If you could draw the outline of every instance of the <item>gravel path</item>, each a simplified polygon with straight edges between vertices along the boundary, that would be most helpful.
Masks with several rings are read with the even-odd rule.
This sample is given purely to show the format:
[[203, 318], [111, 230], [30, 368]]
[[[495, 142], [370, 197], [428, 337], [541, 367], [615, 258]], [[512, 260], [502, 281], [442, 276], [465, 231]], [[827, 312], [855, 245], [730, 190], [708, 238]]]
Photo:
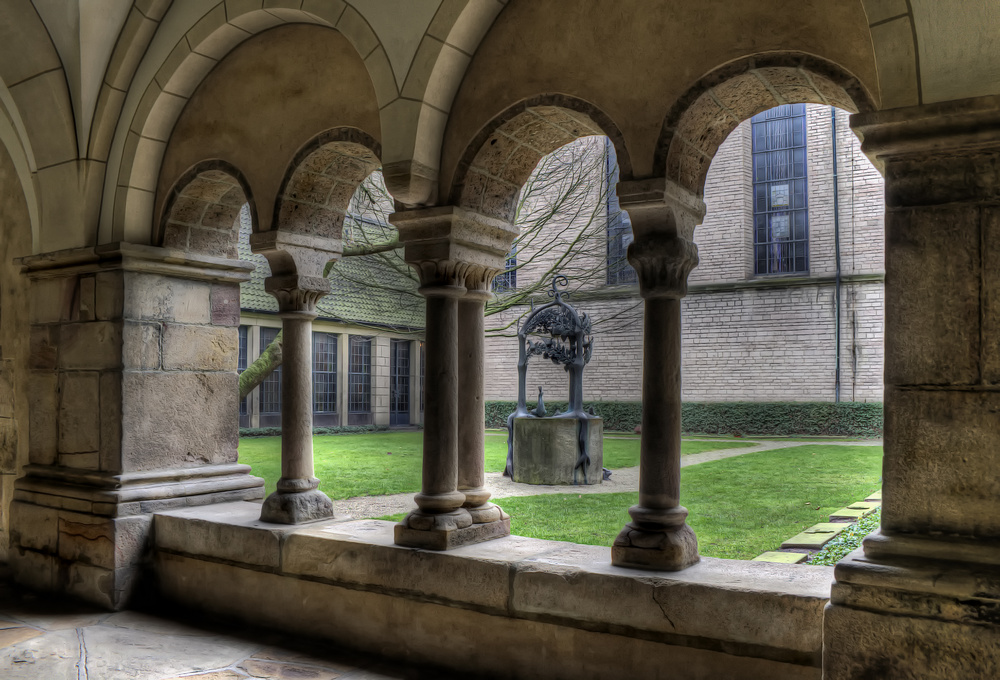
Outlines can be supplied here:
[[[615, 469], [610, 479], [593, 486], [533, 485], [514, 482], [497, 472], [486, 473], [486, 487], [495, 499], [519, 496], [566, 493], [600, 493], [633, 492], [638, 490], [639, 467]], [[369, 518], [407, 512], [414, 507], [413, 492], [381, 496], [367, 496], [335, 501], [335, 511], [338, 517]], [[782, 440], [759, 442], [755, 446], [726, 449], [720, 449], [682, 456], [681, 463], [682, 467], [758, 452], [812, 444], [843, 446], [882, 446], [882, 440], [855, 441]]]

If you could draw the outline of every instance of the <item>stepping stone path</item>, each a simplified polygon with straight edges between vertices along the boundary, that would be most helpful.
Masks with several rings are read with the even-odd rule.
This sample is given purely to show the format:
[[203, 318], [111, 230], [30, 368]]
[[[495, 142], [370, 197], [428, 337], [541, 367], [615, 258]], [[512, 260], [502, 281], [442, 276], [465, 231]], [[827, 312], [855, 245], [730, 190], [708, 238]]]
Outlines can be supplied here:
[[778, 551], [766, 551], [752, 560], [756, 561], [795, 564], [802, 563], [812, 554], [817, 552], [849, 526], [878, 509], [881, 505], [881, 488], [871, 494], [863, 501], [859, 501], [834, 512], [829, 517], [830, 522], [820, 523], [808, 528], [782, 543]]

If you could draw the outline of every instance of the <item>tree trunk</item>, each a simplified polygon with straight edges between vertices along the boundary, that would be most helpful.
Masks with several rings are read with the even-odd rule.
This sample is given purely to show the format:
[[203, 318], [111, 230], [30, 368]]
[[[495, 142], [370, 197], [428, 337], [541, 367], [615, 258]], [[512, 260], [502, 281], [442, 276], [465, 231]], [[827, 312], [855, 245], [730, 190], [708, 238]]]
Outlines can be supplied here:
[[274, 339], [254, 362], [247, 367], [239, 376], [239, 394], [240, 400], [244, 398], [276, 369], [282, 364], [282, 332], [279, 332]]

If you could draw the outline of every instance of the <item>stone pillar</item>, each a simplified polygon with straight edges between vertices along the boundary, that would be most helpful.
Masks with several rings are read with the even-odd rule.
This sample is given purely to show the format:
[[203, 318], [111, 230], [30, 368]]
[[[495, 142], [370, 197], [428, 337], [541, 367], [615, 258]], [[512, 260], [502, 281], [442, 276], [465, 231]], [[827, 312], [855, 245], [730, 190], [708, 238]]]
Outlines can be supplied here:
[[485, 488], [485, 399], [484, 395], [485, 347], [485, 326], [484, 319], [485, 305], [491, 296], [488, 290], [489, 282], [481, 278], [459, 302], [458, 311], [459, 375], [458, 426], [459, 439], [458, 448], [458, 488], [466, 496], [462, 507], [467, 508], [475, 523], [480, 524], [503, 520], [506, 516], [498, 506], [488, 502], [491, 494]]
[[234, 260], [182, 254], [162, 248], [117, 244], [34, 256], [20, 260], [30, 282], [31, 320], [28, 397], [29, 407], [29, 461], [15, 487], [11, 511], [11, 565], [15, 580], [44, 591], [62, 591], [113, 609], [126, 606], [137, 588], [154, 512], [191, 505], [263, 498], [263, 480], [250, 476], [249, 466], [237, 464], [239, 282], [249, 279], [250, 266]]
[[282, 322], [282, 392], [281, 475], [274, 492], [265, 499], [261, 513], [261, 521], [285, 524], [295, 524], [333, 517], [333, 502], [318, 489], [319, 480], [314, 476], [312, 431], [313, 403], [312, 378], [312, 322], [316, 316], [316, 304], [329, 290], [329, 283], [324, 279], [317, 281], [305, 277], [285, 276], [265, 279], [265, 290], [277, 298]]
[[687, 293], [687, 277], [698, 261], [697, 248], [691, 239], [695, 227], [704, 216], [704, 206], [700, 200], [675, 185], [667, 185], [667, 190], [652, 191], [646, 182], [619, 186], [619, 195], [632, 220], [634, 239], [628, 250], [629, 261], [638, 273], [640, 292], [644, 300], [643, 373], [639, 503], [628, 510], [632, 519], [615, 540], [612, 549], [612, 562], [617, 566], [679, 571], [698, 561], [697, 540], [693, 531], [685, 522], [687, 511], [680, 503], [681, 326], [681, 299]]
[[487, 500], [479, 493], [473, 495], [480, 522], [474, 522], [472, 514], [466, 507], [466, 494], [458, 489], [459, 475], [460, 382], [468, 371], [482, 373], [481, 362], [459, 362], [459, 300], [466, 295], [468, 286], [485, 291], [485, 285], [503, 268], [504, 258], [516, 232], [511, 225], [455, 207], [442, 207], [393, 214], [390, 219], [397, 227], [404, 247], [404, 259], [419, 272], [422, 293], [426, 298], [426, 350], [424, 432], [422, 491], [414, 497], [418, 507], [396, 526], [396, 543], [405, 546], [443, 550], [509, 534], [509, 518], [481, 507]]
[[870, 678], [995, 678], [1000, 664], [1000, 624], [996, 615], [1000, 590], [1000, 319], [1000, 97], [989, 97], [852, 116], [852, 126], [863, 139], [863, 150], [884, 165], [886, 187], [885, 367], [883, 493], [881, 528], [838, 565], [824, 624], [824, 678], [831, 680]]

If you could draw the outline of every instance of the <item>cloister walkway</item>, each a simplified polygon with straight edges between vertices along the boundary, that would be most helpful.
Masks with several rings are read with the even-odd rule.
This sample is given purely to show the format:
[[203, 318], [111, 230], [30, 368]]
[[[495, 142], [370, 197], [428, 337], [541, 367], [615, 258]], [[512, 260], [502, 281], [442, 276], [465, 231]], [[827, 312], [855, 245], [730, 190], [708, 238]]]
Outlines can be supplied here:
[[[492, 495], [492, 500], [510, 497], [566, 493], [572, 494], [634, 492], [639, 488], [639, 466], [615, 469], [610, 479], [598, 485], [582, 486], [548, 485], [536, 485], [517, 483], [497, 472], [486, 473], [486, 487]], [[754, 446], [714, 450], [682, 456], [681, 467], [699, 464], [747, 454], [811, 444], [842, 446], [882, 446], [882, 440], [842, 441], [816, 439], [758, 441]], [[413, 493], [402, 493], [389, 495], [356, 497], [335, 502], [336, 515], [340, 517], [371, 518], [409, 512], [413, 505]]]

